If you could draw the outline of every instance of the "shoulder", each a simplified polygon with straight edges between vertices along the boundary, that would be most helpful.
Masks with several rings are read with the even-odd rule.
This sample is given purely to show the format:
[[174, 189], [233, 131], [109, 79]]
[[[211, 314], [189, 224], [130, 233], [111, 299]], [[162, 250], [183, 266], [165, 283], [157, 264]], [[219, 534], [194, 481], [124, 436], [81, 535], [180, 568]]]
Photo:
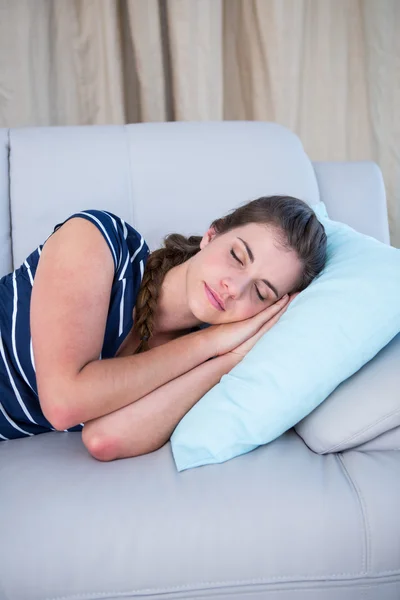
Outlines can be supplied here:
[[99, 211], [104, 215], [104, 219], [109, 220], [112, 224], [116, 233], [119, 234], [119, 240], [127, 242], [138, 251], [143, 250], [143, 254], [150, 254], [150, 249], [143, 235], [133, 226], [121, 217], [109, 211]]
[[121, 266], [121, 262], [128, 260], [132, 263], [139, 263], [146, 260], [150, 252], [149, 246], [141, 233], [129, 223], [122, 218], [111, 211], [91, 208], [80, 211], [72, 214], [64, 221], [57, 224], [54, 228], [54, 232], [65, 223], [69, 220], [76, 217], [88, 220], [96, 226], [103, 236], [110, 248], [114, 258], [115, 265], [117, 268]]

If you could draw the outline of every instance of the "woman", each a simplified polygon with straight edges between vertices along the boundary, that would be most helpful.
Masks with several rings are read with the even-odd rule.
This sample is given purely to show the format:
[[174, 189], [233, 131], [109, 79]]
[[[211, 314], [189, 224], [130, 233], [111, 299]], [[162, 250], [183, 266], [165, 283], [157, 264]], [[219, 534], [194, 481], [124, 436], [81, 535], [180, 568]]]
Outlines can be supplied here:
[[56, 430], [82, 431], [82, 439], [90, 453], [99, 460], [111, 460], [154, 451], [167, 442], [177, 424], [192, 406], [245, 356], [259, 338], [276, 323], [296, 294], [305, 289], [324, 267], [326, 258], [326, 235], [313, 210], [302, 200], [285, 196], [261, 197], [241, 206], [213, 222], [203, 237], [174, 234], [165, 237], [165, 246], [152, 253], [139, 232], [111, 212], [98, 210], [89, 210], [76, 213], [58, 225], [44, 243], [31, 253], [20, 268], [0, 279], [0, 441]]

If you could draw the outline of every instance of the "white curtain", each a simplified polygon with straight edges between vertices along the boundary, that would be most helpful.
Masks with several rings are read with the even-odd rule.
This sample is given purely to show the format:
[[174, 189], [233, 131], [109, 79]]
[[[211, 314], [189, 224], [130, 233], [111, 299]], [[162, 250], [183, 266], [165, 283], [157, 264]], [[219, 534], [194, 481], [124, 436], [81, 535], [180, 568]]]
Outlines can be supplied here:
[[0, 126], [102, 124], [146, 121], [248, 119], [275, 121], [287, 126], [299, 135], [311, 160], [375, 160], [382, 169], [387, 190], [391, 241], [394, 246], [400, 246], [400, 0], [0, 0]]

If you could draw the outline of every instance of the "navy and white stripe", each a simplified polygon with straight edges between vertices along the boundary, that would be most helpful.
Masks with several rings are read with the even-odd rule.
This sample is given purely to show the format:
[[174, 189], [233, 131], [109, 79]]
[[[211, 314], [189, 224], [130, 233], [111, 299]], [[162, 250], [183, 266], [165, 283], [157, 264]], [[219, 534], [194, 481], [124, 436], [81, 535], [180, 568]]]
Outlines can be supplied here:
[[[87, 219], [99, 229], [109, 247], [113, 258], [115, 270], [103, 345], [99, 358], [113, 358], [133, 324], [132, 313], [143, 276], [145, 266], [150, 250], [140, 233], [122, 219], [109, 211], [90, 209], [73, 214], [64, 221], [56, 225], [53, 231], [43, 244], [30, 254], [19, 268], [0, 279], [0, 441], [29, 436], [54, 430], [42, 413], [38, 395], [34, 357], [30, 328], [30, 299], [37, 267], [43, 246], [52, 234], [68, 220], [77, 217]], [[84, 425], [82, 423], [65, 431], [81, 431]]]

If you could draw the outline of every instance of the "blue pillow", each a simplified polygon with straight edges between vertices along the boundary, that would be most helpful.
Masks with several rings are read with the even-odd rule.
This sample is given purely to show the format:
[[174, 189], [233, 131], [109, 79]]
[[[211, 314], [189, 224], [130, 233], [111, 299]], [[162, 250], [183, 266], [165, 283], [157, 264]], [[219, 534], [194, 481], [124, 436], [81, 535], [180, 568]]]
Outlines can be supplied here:
[[388, 344], [400, 330], [400, 250], [358, 232], [347, 225], [329, 219], [324, 202], [313, 207], [327, 234], [327, 262], [325, 268], [309, 286], [294, 299], [277, 323], [261, 338], [244, 358], [194, 405], [178, 424], [171, 437], [172, 452], [178, 471], [213, 463], [220, 463], [272, 441], [299, 422], [327, 398], [339, 384], [351, 376]]

